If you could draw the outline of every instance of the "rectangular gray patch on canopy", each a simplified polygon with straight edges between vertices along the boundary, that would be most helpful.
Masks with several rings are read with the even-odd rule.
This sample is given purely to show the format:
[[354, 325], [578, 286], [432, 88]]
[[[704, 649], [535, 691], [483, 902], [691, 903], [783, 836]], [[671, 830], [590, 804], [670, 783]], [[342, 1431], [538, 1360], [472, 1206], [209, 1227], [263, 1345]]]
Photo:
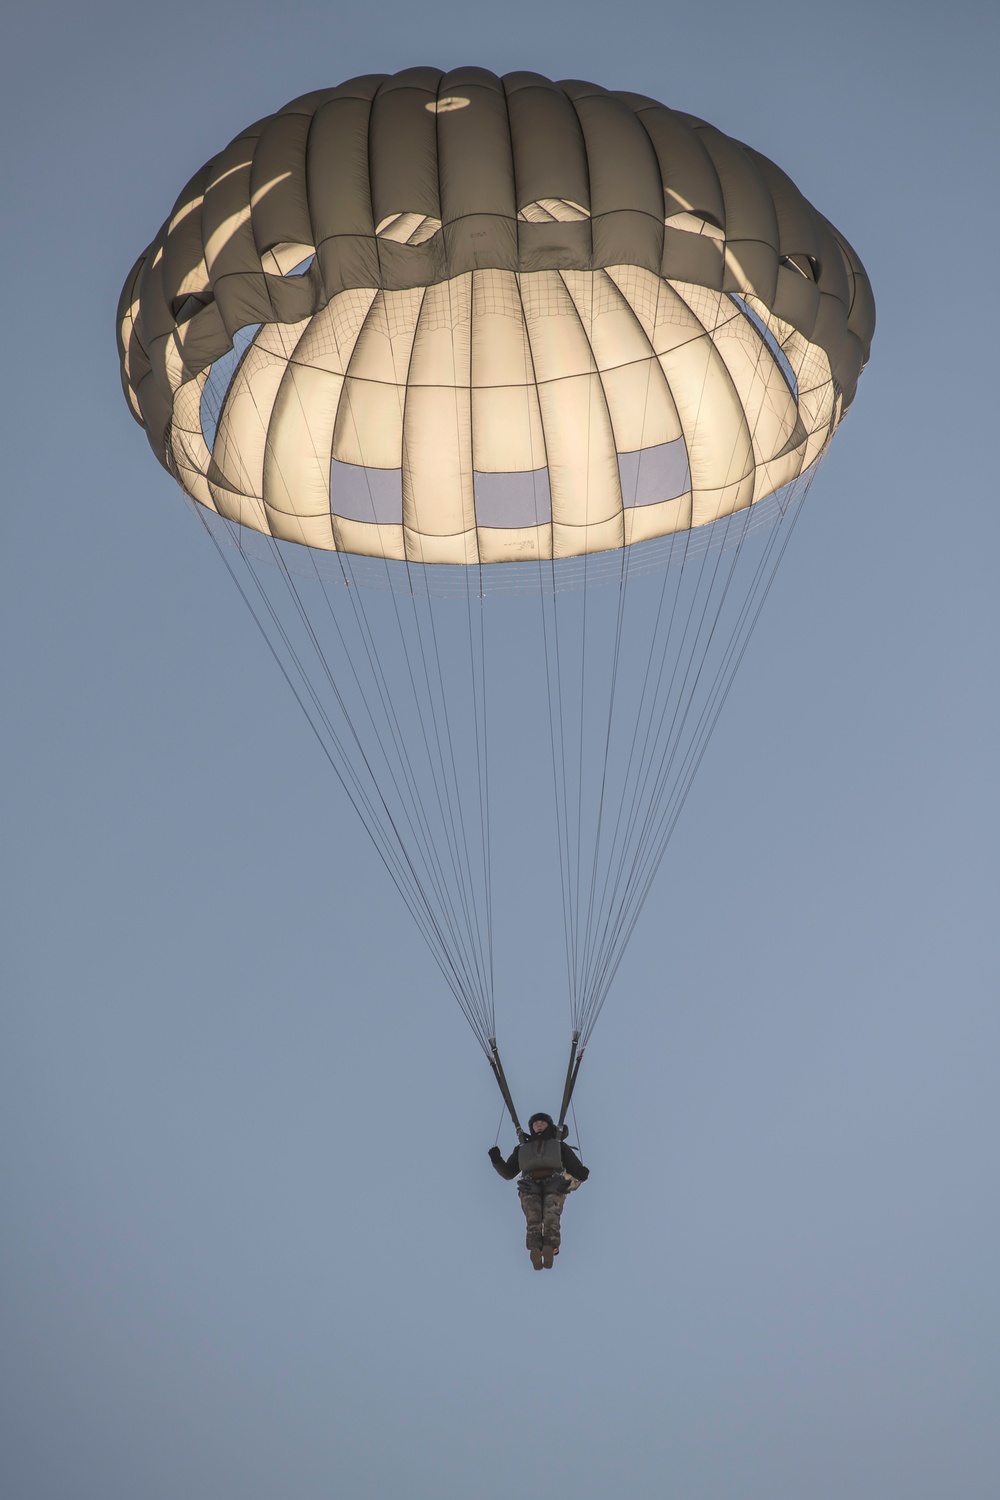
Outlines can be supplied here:
[[380, 469], [345, 463], [332, 458], [330, 479], [331, 509], [333, 514], [352, 521], [382, 524], [402, 525], [402, 469]]
[[551, 521], [551, 498], [547, 466], [533, 471], [493, 473], [475, 471], [474, 476], [474, 493], [477, 524], [484, 527], [507, 529], [523, 528], [546, 524]]
[[690, 474], [685, 442], [682, 438], [644, 449], [618, 455], [623, 504], [626, 508], [650, 505], [677, 498], [690, 489]]

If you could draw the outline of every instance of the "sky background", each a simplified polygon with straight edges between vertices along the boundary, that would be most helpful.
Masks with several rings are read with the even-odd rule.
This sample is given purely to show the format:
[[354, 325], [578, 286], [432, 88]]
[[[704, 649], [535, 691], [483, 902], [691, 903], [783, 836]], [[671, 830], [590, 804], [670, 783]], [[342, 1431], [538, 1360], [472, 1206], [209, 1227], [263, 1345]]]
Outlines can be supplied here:
[[[701, 1500], [993, 1500], [1000, 1470], [1000, 1215], [997, 1194], [997, 316], [989, 269], [997, 234], [997, 9], [985, 3], [614, 5], [303, 4], [36, 4], [7, 16], [0, 56], [4, 201], [4, 793], [3, 1285], [0, 1486], [9, 1500], [507, 1500], [603, 1500], [614, 1494]], [[514, 1191], [489, 1169], [500, 1101], [475, 1043], [206, 542], [129, 416], [119, 389], [113, 320], [121, 281], [191, 173], [244, 126], [300, 93], [365, 72], [472, 63], [626, 87], [701, 116], [774, 158], [858, 249], [874, 284], [880, 324], [857, 400], [811, 496], [587, 1058], [578, 1095], [579, 1141], [593, 1179], [566, 1207], [566, 1246], [553, 1274], [531, 1272]], [[499, 999], [508, 1069], [525, 1112], [558, 1104], [566, 1005], [560, 994]]]

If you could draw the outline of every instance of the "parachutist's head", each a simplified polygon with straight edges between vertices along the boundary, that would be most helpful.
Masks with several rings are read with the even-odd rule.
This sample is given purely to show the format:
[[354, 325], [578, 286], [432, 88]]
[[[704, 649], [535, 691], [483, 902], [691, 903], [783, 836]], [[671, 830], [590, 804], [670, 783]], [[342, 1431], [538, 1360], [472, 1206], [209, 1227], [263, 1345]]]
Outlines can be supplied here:
[[542, 1112], [531, 1115], [529, 1122], [529, 1130], [532, 1135], [542, 1135], [547, 1131], [555, 1128], [554, 1122], [552, 1118], [549, 1114]]

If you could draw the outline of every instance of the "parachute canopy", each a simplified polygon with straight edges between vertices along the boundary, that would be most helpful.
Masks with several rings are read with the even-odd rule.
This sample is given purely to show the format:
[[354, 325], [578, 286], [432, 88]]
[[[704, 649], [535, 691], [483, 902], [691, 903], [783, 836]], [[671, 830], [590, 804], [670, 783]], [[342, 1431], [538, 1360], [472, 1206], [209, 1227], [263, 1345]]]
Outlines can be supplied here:
[[495, 1045], [494, 962], [518, 948], [497, 924], [496, 843], [515, 838], [520, 868], [533, 870], [551, 848], [554, 944], [564, 943], [574, 1045], [565, 1098], [744, 652], [817, 462], [853, 398], [875, 324], [869, 281], [853, 249], [771, 161], [701, 121], [642, 96], [529, 74], [419, 68], [307, 94], [239, 135], [191, 179], [123, 288], [118, 324], [124, 391], [156, 454], [193, 502], [509, 1097]]
[[573, 81], [556, 84], [536, 74], [416, 68], [391, 76], [366, 76], [301, 98], [242, 133], [193, 177], [125, 284], [118, 321], [125, 392], [157, 455], [197, 502], [244, 526], [311, 547], [429, 563], [487, 563], [596, 553], [710, 523], [771, 495], [814, 463], [853, 397], [874, 326], [868, 279], [849, 245], [770, 160], [699, 120], [640, 96]]

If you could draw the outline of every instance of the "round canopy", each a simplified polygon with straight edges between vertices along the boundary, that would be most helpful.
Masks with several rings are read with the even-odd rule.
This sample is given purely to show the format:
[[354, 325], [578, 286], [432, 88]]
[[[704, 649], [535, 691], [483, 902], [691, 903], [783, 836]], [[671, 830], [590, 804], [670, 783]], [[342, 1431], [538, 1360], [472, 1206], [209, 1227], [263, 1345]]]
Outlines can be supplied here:
[[196, 502], [245, 527], [315, 548], [427, 563], [473, 564], [589, 555], [705, 525], [753, 505], [802, 475], [820, 456], [853, 396], [874, 328], [874, 305], [866, 275], [851, 247], [771, 161], [701, 121], [638, 95], [526, 73], [421, 69], [361, 78], [301, 98], [243, 132], [193, 177], [126, 282], [118, 319], [124, 390], [158, 457]]

